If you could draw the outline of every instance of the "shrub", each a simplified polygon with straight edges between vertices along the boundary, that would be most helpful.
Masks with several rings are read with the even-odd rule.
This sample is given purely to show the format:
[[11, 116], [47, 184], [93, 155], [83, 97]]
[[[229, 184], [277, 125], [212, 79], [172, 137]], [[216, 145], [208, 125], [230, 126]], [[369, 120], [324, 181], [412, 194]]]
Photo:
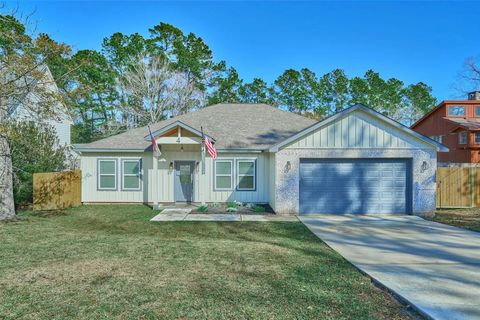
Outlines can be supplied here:
[[13, 122], [8, 124], [6, 132], [12, 155], [13, 174], [14, 184], [14, 199], [16, 207], [32, 203], [33, 199], [33, 173], [61, 171], [67, 169], [67, 147], [63, 146], [59, 146], [57, 135], [53, 127], [46, 125], [39, 126], [32, 122]]
[[259, 205], [255, 205], [253, 208], [254, 212], [265, 212], [265, 208], [264, 207]]
[[204, 205], [201, 205], [197, 210], [198, 212], [202, 212], [203, 213], [208, 212], [208, 206]]
[[237, 207], [243, 206], [243, 203], [239, 201], [235, 200], [234, 199], [234, 203], [235, 203]]
[[227, 202], [227, 208], [237, 208], [243, 206], [243, 203], [239, 201], [235, 200], [233, 201]]
[[244, 206], [247, 208], [253, 210], [255, 208], [255, 204], [253, 203], [248, 203]]
[[235, 207], [227, 207], [226, 210], [226, 212], [237, 212], [238, 209]]

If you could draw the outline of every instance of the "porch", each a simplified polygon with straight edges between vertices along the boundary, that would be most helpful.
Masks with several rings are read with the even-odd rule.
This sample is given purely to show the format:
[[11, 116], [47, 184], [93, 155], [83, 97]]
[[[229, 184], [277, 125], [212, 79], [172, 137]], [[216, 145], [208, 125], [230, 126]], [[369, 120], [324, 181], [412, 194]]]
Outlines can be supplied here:
[[[234, 201], [257, 203], [269, 203], [268, 176], [268, 156], [259, 151], [237, 152], [218, 150], [218, 159], [214, 160], [207, 154], [202, 160], [201, 140], [201, 132], [185, 125], [180, 122], [176, 122], [171, 125], [156, 131], [152, 133], [156, 139], [160, 152], [159, 156], [152, 155], [145, 164], [148, 183], [148, 198], [155, 208], [160, 208], [162, 204], [176, 204], [180, 203], [197, 204]], [[213, 137], [208, 138], [214, 142]]]
[[238, 214], [234, 213], [218, 214], [210, 214], [206, 213], [198, 214], [192, 214], [190, 209], [177, 209], [174, 208], [170, 209], [166, 209], [151, 219], [150, 221], [156, 222], [177, 221], [207, 221], [230, 222], [254, 221], [263, 222], [273, 221], [282, 222], [298, 222], [297, 216], [262, 214]]

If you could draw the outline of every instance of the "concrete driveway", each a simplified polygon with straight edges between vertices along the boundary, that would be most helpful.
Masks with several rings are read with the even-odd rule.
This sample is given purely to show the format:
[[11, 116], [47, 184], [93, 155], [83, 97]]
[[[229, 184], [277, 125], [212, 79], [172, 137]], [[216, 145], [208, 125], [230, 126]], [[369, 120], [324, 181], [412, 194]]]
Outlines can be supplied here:
[[405, 300], [426, 316], [436, 319], [480, 319], [480, 233], [465, 230], [429, 221], [413, 216], [374, 215], [366, 216], [311, 215], [298, 217], [302, 222], [321, 239], [353, 264]]

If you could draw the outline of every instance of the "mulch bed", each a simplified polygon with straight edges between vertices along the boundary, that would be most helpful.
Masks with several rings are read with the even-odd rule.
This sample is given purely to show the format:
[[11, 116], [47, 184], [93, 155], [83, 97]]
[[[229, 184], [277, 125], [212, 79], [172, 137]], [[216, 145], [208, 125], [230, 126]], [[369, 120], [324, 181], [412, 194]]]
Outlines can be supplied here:
[[202, 212], [197, 209], [192, 210], [190, 214], [231, 214], [254, 215], [274, 215], [275, 213], [271, 207], [267, 204], [257, 205], [265, 208], [265, 212], [256, 212], [252, 209], [249, 208], [245, 206], [238, 206], [236, 212], [228, 212], [226, 211], [227, 207], [227, 205], [222, 203], [223, 204], [218, 204], [218, 206], [213, 206], [212, 204], [208, 204], [208, 211], [206, 212]]

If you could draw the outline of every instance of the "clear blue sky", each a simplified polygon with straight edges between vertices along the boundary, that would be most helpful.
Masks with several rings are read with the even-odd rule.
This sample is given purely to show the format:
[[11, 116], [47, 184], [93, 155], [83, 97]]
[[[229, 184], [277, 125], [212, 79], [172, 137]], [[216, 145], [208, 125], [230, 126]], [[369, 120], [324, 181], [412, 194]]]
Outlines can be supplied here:
[[33, 2], [15, 2], [23, 12], [28, 13], [35, 9], [34, 19], [38, 22], [38, 31], [50, 34], [54, 39], [70, 44], [76, 49], [99, 49], [103, 38], [117, 31], [127, 34], [138, 32], [147, 36], [148, 29], [162, 21], [175, 25], [185, 32], [193, 32], [204, 39], [213, 51], [216, 60], [225, 60], [239, 71], [240, 76], [246, 80], [260, 77], [270, 82], [286, 69], [306, 67], [321, 75], [335, 68], [343, 68], [349, 76], [361, 75], [370, 68], [380, 73], [384, 78], [395, 77], [407, 83], [423, 81], [433, 87], [434, 95], [440, 100], [459, 97], [453, 86], [467, 56], [479, 56], [480, 2], [388, 2], [384, 1], [374, 2], [232, 2], [118, 2], [114, 1], [92, 2], [55, 1]]

